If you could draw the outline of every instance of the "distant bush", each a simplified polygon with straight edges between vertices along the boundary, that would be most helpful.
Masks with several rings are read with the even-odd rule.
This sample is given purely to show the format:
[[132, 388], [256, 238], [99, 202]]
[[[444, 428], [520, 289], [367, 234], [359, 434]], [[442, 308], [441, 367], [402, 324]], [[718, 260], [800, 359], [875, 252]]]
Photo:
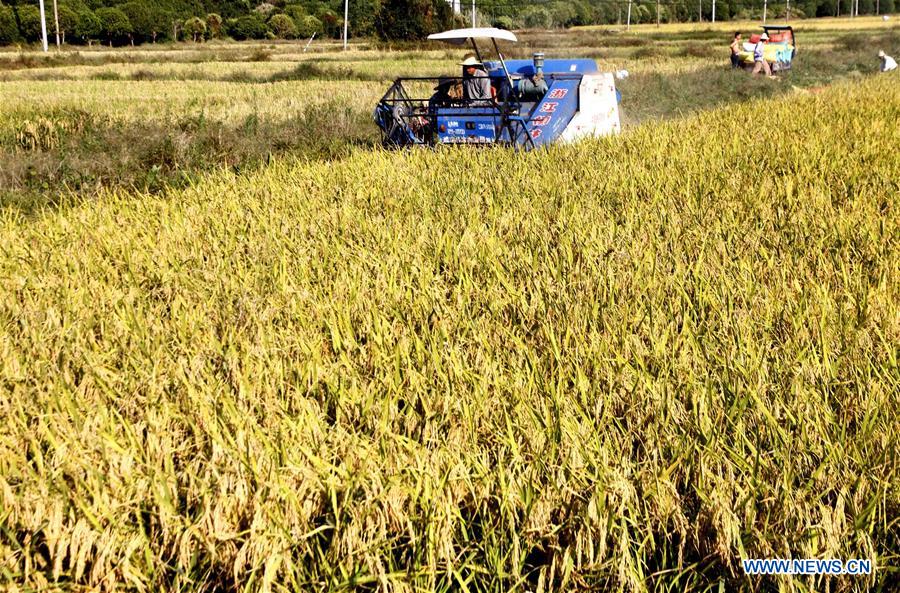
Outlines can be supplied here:
[[493, 20], [493, 26], [500, 29], [511, 30], [515, 28], [514, 22], [512, 18], [508, 16], [500, 16]]
[[678, 53], [678, 55], [684, 57], [692, 57], [703, 58], [710, 57], [716, 53], [716, 50], [707, 45], [696, 43], [687, 43]]
[[228, 29], [229, 35], [236, 40], [259, 39], [265, 38], [268, 31], [265, 22], [259, 17], [254, 15], [252, 16], [244, 16], [230, 21]]
[[277, 14], [272, 16], [268, 23], [269, 29], [278, 39], [295, 39], [298, 35], [298, 29], [294, 20], [286, 14]]
[[604, 36], [600, 45], [602, 47], [640, 47], [648, 45], [650, 42], [647, 38], [634, 36], [629, 34], [612, 33]]
[[207, 31], [207, 26], [205, 20], [201, 19], [198, 17], [193, 17], [184, 22], [184, 30], [185, 34], [190, 36], [193, 41], [195, 42], [202, 41]]
[[216, 13], [211, 13], [206, 16], [206, 22], [208, 35], [212, 38], [218, 38], [222, 36], [224, 24], [222, 16]]
[[253, 62], [266, 62], [270, 60], [272, 56], [272, 52], [266, 49], [261, 48], [257, 48], [252, 52], [248, 58], [248, 61]]
[[851, 34], [845, 35], [839, 38], [838, 43], [839, 46], [849, 51], [860, 51], [870, 46], [871, 42], [868, 35], [859, 33], [853, 33]]
[[653, 46], [644, 46], [646, 47], [641, 47], [634, 51], [631, 58], [637, 59], [641, 59], [654, 58], [663, 55], [663, 51], [657, 47]]

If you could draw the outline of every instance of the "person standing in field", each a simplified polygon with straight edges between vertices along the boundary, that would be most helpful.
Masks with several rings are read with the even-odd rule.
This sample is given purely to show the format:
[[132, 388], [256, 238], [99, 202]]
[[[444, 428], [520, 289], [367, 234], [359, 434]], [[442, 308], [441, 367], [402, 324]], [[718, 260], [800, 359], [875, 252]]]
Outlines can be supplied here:
[[887, 72], [896, 70], [898, 66], [896, 61], [892, 57], [888, 55], [882, 50], [879, 50], [878, 56], [881, 61], [880, 72]]
[[731, 62], [732, 68], [739, 68], [741, 65], [740, 53], [742, 50], [742, 41], [740, 32], [735, 32], [733, 40], [730, 45], [731, 55]]
[[482, 65], [473, 54], [468, 54], [460, 65], [463, 67], [463, 92], [465, 100], [474, 103], [490, 103], [492, 99], [490, 80]]
[[764, 56], [764, 52], [765, 42], [768, 41], [768, 37], [767, 33], [763, 33], [754, 47], [754, 67], [752, 74], [757, 75], [760, 71], [764, 71], [767, 76], [772, 77], [772, 72], [770, 67]]

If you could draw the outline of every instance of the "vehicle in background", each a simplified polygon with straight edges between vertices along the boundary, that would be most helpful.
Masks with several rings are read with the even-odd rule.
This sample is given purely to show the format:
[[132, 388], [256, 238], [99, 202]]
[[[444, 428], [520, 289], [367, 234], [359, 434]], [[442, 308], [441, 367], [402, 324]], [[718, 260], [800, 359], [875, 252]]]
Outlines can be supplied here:
[[[792, 26], [774, 25], [762, 25], [763, 32], [768, 35], [768, 40], [764, 44], [763, 58], [768, 62], [773, 73], [785, 71], [791, 69], [797, 50], [794, 32]], [[739, 54], [742, 67], [746, 69], [754, 69], [754, 58], [753, 54], [754, 48], [760, 40], [761, 34], [752, 34], [748, 42], [743, 43], [743, 51]]]

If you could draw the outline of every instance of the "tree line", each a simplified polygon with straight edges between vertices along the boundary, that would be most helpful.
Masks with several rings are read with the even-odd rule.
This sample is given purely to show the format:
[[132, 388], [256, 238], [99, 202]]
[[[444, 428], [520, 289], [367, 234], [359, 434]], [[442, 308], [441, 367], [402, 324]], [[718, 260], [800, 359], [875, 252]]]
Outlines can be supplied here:
[[[307, 38], [315, 35], [328, 38], [341, 37], [343, 26], [343, 0], [108, 0], [58, 0], [58, 18], [61, 40], [66, 43], [91, 45], [99, 42], [116, 45], [229, 38], [237, 40]], [[454, 15], [448, 0], [349, 0], [349, 34], [355, 37], [379, 37], [386, 40], [420, 39], [432, 32], [468, 23], [471, 15]], [[624, 22], [629, 0], [476, 0], [478, 24], [513, 29], [522, 27], [545, 28]], [[0, 45], [39, 41], [41, 34], [38, 0], [0, 0]], [[631, 23], [654, 22], [658, 16], [664, 22], [680, 22], [711, 18], [712, 0], [640, 0], [631, 5]], [[847, 15], [854, 0], [797, 0], [791, 3], [791, 18]], [[763, 0], [717, 0], [716, 20], [761, 18]], [[895, 0], [859, 0], [859, 14], [888, 13], [895, 9]], [[773, 19], [786, 16], [787, 0], [768, 3], [768, 16]], [[55, 31], [52, 0], [47, 0], [49, 29], [51, 36]], [[472, 3], [462, 0], [464, 12]]]
[[[343, 0], [272, 0], [264, 2], [245, 0], [58, 0], [57, 14], [61, 39], [65, 43], [90, 45], [98, 42], [113, 45], [137, 44], [176, 41], [200, 41], [219, 38], [246, 39], [302, 39], [312, 37], [340, 38], [343, 28]], [[404, 39], [419, 38], [433, 31], [452, 26], [454, 22], [452, 11], [446, 0], [351, 0], [349, 14], [350, 34], [357, 37], [379, 36], [385, 39]], [[41, 24], [37, 0], [0, 0], [0, 45], [37, 42], [41, 36]], [[51, 36], [56, 33], [52, 0], [46, 0], [48, 32]]]
[[[479, 0], [477, 7], [491, 24], [505, 28], [545, 28], [624, 23], [631, 4], [631, 23], [655, 23], [658, 15], [661, 22], [674, 22], [709, 21], [712, 17], [712, 0], [632, 0], [568, 0]], [[852, 0], [790, 0], [788, 16], [788, 0], [767, 0], [766, 15], [769, 19], [829, 17], [849, 14]], [[717, 21], [740, 20], [762, 20], [765, 0], [716, 0], [715, 17]], [[895, 0], [859, 0], [859, 14], [892, 13], [895, 8]], [[461, 2], [465, 9], [465, 0]]]

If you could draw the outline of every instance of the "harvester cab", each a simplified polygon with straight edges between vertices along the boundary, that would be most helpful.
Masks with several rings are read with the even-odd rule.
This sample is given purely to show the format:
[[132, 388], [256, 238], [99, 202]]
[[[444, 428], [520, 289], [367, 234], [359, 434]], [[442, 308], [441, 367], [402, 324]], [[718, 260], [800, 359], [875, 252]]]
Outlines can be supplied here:
[[[763, 57], [770, 65], [772, 72], [780, 72], [790, 70], [797, 51], [797, 47], [794, 30], [791, 26], [779, 25], [763, 25], [762, 29], [768, 38], [764, 46]], [[753, 49], [760, 39], [761, 34], [753, 34], [744, 45], [741, 55], [742, 65], [747, 69], [752, 69], [754, 65]]]
[[[398, 78], [377, 105], [374, 114], [375, 121], [382, 131], [384, 145], [390, 147], [448, 144], [499, 144], [528, 149], [558, 141], [571, 141], [582, 137], [614, 134], [620, 131], [618, 100], [613, 74], [599, 72], [596, 63], [589, 59], [546, 59], [542, 53], [535, 53], [532, 60], [505, 60], [497, 41], [518, 42], [515, 33], [495, 28], [468, 28], [448, 31], [431, 35], [429, 39], [460, 45], [470, 43], [490, 82], [492, 98], [472, 100], [466, 97], [464, 77], [414, 78]], [[497, 59], [485, 61], [478, 41], [490, 41]], [[429, 91], [433, 93], [428, 99], [420, 97]]]

